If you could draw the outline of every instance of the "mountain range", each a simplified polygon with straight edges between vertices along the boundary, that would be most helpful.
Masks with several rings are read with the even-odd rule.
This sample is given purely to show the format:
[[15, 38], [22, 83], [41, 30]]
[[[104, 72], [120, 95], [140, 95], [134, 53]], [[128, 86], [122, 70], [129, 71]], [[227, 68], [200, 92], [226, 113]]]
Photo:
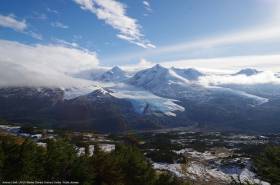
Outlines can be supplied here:
[[[279, 74], [247, 68], [231, 74], [217, 74], [201, 71], [191, 68], [187, 69], [179, 68], [168, 68], [158, 65], [132, 73], [123, 70], [119, 67], [114, 67], [107, 71], [93, 75], [87, 75], [88, 84], [66, 87], [13, 86], [0, 88], [0, 118], [24, 124], [30, 123], [50, 127], [79, 130], [94, 130], [102, 132], [121, 132], [129, 130], [140, 130], [181, 127], [188, 127], [196, 129], [232, 131], [261, 132], [280, 132], [280, 81]], [[76, 78], [83, 78], [83, 75], [72, 75]]]

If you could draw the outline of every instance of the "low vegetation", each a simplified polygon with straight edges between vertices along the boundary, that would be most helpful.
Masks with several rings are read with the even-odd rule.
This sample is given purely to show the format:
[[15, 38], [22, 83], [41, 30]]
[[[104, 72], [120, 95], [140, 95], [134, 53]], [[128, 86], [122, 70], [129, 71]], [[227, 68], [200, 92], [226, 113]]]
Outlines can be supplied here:
[[[90, 155], [86, 147], [85, 154], [77, 155], [77, 149], [73, 144], [69, 138], [59, 138], [55, 140], [47, 140], [47, 147], [38, 146], [34, 141], [27, 138], [22, 138], [10, 135], [2, 135], [0, 138], [0, 181], [70, 181], [79, 182], [79, 184], [104, 185], [196, 185], [211, 184], [209, 181], [206, 182], [203, 176], [196, 179], [178, 177], [170, 172], [162, 170], [158, 171], [153, 168], [149, 158], [154, 160], [175, 162], [181, 160], [181, 156], [171, 151], [178, 148], [177, 144], [174, 145], [162, 137], [154, 137], [151, 143], [140, 143], [137, 138], [131, 135], [125, 138], [125, 142], [120, 142], [112, 152], [105, 152], [100, 149], [97, 144], [93, 155]], [[256, 173], [260, 178], [274, 185], [280, 185], [280, 147], [267, 147], [262, 153], [253, 160], [253, 164]], [[213, 180], [212, 184], [218, 185], [244, 185], [239, 179], [232, 179], [231, 183], [224, 182]], [[146, 145], [151, 145], [163, 153], [150, 151], [145, 157], [143, 154], [149, 147]], [[141, 151], [138, 147], [142, 147]], [[248, 183], [246, 185], [253, 185]], [[161, 142], [159, 138], [162, 138]]]
[[268, 147], [266, 149], [262, 154], [255, 158], [254, 162], [256, 170], [257, 173], [265, 180], [269, 182], [274, 185], [280, 185], [280, 147], [272, 146]]
[[137, 148], [130, 146], [118, 145], [115, 151], [108, 153], [103, 152], [97, 148], [93, 156], [86, 155], [78, 156], [73, 145], [62, 139], [56, 141], [50, 140], [46, 148], [38, 146], [32, 141], [28, 139], [18, 142], [14, 137], [6, 136], [2, 136], [0, 139], [0, 181], [47, 181], [74, 181], [83, 184], [110, 185], [181, 185], [185, 185], [186, 183], [174, 176], [168, 173], [158, 173], [153, 169], [151, 165]]

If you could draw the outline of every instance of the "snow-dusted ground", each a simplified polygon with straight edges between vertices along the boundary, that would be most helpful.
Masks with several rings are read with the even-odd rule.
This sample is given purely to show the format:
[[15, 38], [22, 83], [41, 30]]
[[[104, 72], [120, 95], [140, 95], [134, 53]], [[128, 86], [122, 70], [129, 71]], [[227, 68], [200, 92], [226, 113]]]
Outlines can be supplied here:
[[270, 185], [270, 183], [259, 180], [253, 172], [246, 168], [243, 169], [240, 174], [228, 174], [215, 168], [210, 168], [200, 163], [196, 162], [192, 162], [192, 163], [187, 165], [185, 169], [182, 164], [173, 164], [157, 163], [153, 163], [153, 165], [154, 169], [161, 170], [166, 170], [171, 172], [175, 174], [176, 176], [181, 177], [187, 177], [193, 179], [202, 178], [206, 180], [209, 179], [214, 179], [223, 181], [228, 182], [230, 182], [233, 178], [237, 180], [240, 179], [244, 184], [245, 182], [256, 183], [262, 185]]
[[99, 146], [102, 151], [106, 152], [110, 152], [114, 150], [115, 150], [115, 145], [113, 144], [100, 144]]
[[21, 127], [19, 126], [5, 125], [0, 125], [0, 129], [13, 133], [18, 133]]
[[189, 148], [186, 148], [178, 151], [174, 151], [175, 153], [180, 154], [186, 154], [186, 153], [192, 157], [193, 158], [198, 158], [202, 160], [208, 160], [215, 159], [218, 157], [214, 155], [207, 151], [203, 153], [199, 152], [196, 151]]
[[217, 166], [215, 167], [208, 165], [207, 160], [214, 160], [219, 161], [219, 158], [215, 155], [214, 155], [209, 152], [203, 152], [205, 153], [198, 152], [188, 148], [177, 151], [173, 151], [179, 154], [186, 154], [192, 159], [186, 164], [181, 164], [153, 163], [154, 169], [162, 170], [166, 170], [171, 172], [180, 177], [186, 177], [192, 179], [203, 179], [207, 181], [211, 179], [219, 180], [225, 182], [230, 182], [233, 178], [242, 182], [246, 182], [255, 183], [262, 185], [270, 185], [269, 183], [259, 180], [254, 173], [250, 171], [250, 167], [249, 163], [243, 168], [238, 168], [238, 170], [236, 166], [231, 166], [227, 167], [227, 170], [223, 170], [221, 166]]

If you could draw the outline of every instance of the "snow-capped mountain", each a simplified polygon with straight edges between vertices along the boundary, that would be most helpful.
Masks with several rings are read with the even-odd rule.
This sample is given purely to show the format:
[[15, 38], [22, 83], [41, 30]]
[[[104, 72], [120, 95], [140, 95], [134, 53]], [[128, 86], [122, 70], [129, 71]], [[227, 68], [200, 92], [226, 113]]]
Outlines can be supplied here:
[[172, 67], [172, 70], [176, 72], [179, 75], [189, 80], [198, 80], [199, 76], [200, 77], [205, 75], [201, 72], [193, 68], [183, 69], [176, 68]]
[[176, 72], [171, 69], [164, 68], [164, 67], [158, 64], [151, 68], [140, 71], [133, 76], [133, 77], [129, 79], [128, 83], [135, 86], [142, 87], [148, 89], [155, 89], [171, 84], [175, 83], [176, 84], [187, 84], [188, 80], [177, 74]]
[[53, 124], [59, 124], [59, 127], [68, 127], [100, 130], [105, 131], [126, 130], [127, 128], [134, 129], [165, 127], [185, 126], [207, 124], [203, 126], [215, 125], [220, 128], [230, 127], [235, 128], [247, 125], [253, 130], [257, 128], [263, 129], [263, 123], [271, 124], [271, 128], [278, 129], [277, 124], [280, 120], [275, 118], [280, 114], [280, 80], [275, 73], [263, 72], [252, 69], [245, 69], [233, 74], [224, 75], [204, 73], [192, 68], [187, 69], [167, 68], [160, 65], [155, 66], [137, 72], [132, 76], [118, 67], [113, 68], [99, 75], [92, 80], [82, 84], [64, 87], [0, 87], [0, 117], [8, 119], [27, 121], [44, 121]]
[[[174, 68], [171, 69], [165, 68], [159, 65], [155, 65], [154, 67], [139, 72], [134, 75], [129, 81], [130, 84], [139, 87], [146, 89], [159, 96], [183, 100], [194, 100], [194, 99], [198, 102], [207, 102], [214, 98], [227, 96], [231, 96], [236, 98], [243, 99], [247, 100], [251, 105], [260, 104], [267, 102], [265, 98], [260, 97], [240, 91], [227, 88], [212, 86], [204, 86], [200, 84], [195, 81], [189, 80], [178, 74], [187, 74], [182, 70], [177, 70], [178, 73], [175, 72]], [[192, 74], [195, 70], [185, 70]]]
[[128, 76], [122, 69], [117, 66], [114, 67], [108, 71], [105, 72], [99, 76], [97, 78], [98, 81], [109, 82], [120, 82], [125, 80], [129, 77]]
[[260, 73], [262, 72], [255, 69], [249, 68], [245, 68], [247, 69], [243, 69], [233, 75], [243, 75], [250, 76], [255, 75], [259, 73]]

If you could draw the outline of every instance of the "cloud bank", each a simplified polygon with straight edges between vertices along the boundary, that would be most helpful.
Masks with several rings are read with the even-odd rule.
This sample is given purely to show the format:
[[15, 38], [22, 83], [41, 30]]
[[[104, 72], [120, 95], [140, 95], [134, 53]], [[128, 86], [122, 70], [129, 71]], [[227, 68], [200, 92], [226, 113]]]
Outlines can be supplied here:
[[59, 87], [63, 88], [78, 87], [85, 87], [94, 85], [92, 82], [84, 80], [71, 77], [62, 73], [57, 72], [53, 70], [42, 71], [43, 69], [41, 71], [27, 68], [21, 65], [15, 64], [13, 63], [0, 61], [0, 87]]
[[137, 20], [130, 17], [126, 15], [126, 9], [125, 5], [117, 1], [113, 0], [74, 0], [83, 10], [87, 10], [96, 15], [98, 19], [105, 21], [105, 23], [111, 26], [120, 32], [117, 35], [118, 38], [125, 40], [129, 42], [137, 45], [144, 48], [154, 48], [155, 46], [149, 41], [145, 39], [143, 34], [140, 32], [141, 27], [137, 22]]
[[245, 68], [255, 68], [259, 70], [267, 70], [276, 72], [280, 72], [280, 64], [279, 66], [280, 59], [280, 55], [252, 55], [250, 56], [237, 56], [227, 57], [199, 59], [193, 59], [179, 60], [162, 62], [161, 64], [167, 67], [173, 67], [171, 66], [182, 68], [187, 68], [191, 67], [198, 68], [205, 71], [213, 71], [217, 70], [224, 71], [234, 71], [239, 70]]
[[75, 48], [72, 48], [60, 45], [27, 45], [12, 41], [0, 40], [0, 85], [5, 86], [5, 85], [12, 86], [24, 85], [31, 86], [35, 85], [46, 86], [68, 86], [74, 83], [76, 84], [85, 83], [71, 77], [70, 74], [84, 70], [88, 70], [95, 67], [99, 64], [98, 58], [94, 52], [90, 52]]
[[204, 85], [224, 85], [229, 84], [246, 85], [265, 84], [276, 84], [280, 85], [280, 78], [275, 77], [275, 73], [269, 71], [265, 71], [255, 75], [250, 76], [242, 75], [211, 75], [200, 77], [199, 82]]

